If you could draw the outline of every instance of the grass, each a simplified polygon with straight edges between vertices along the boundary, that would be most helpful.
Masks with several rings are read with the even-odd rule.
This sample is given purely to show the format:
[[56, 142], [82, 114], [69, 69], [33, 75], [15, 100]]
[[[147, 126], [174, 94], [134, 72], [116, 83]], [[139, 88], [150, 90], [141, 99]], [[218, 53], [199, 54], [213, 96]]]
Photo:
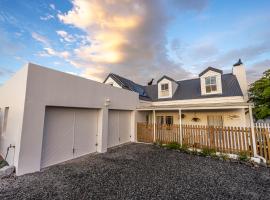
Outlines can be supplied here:
[[241, 161], [248, 161], [249, 159], [248, 152], [244, 151], [240, 152], [238, 155], [238, 159]]
[[207, 148], [203, 148], [201, 152], [201, 155], [206, 156], [211, 156], [215, 157], [216, 155], [216, 150], [215, 149]]

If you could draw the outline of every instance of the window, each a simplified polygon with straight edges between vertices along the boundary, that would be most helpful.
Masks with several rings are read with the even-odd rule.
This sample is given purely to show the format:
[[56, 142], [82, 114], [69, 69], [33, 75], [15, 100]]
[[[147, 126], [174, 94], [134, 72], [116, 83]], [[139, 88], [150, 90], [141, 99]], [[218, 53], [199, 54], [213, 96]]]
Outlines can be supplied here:
[[209, 115], [208, 117], [207, 115], [208, 125], [209, 126], [215, 126], [222, 127], [223, 125], [223, 117], [218, 115]]
[[165, 84], [161, 84], [161, 90], [164, 91], [168, 91], [168, 87], [169, 87], [167, 83]]
[[157, 116], [157, 124], [162, 125], [164, 124], [164, 116]]
[[166, 125], [173, 125], [173, 116], [166, 116]]
[[8, 117], [9, 107], [5, 107], [4, 114], [4, 118], [2, 128], [2, 134], [4, 134], [6, 132], [7, 124]]
[[217, 91], [216, 77], [214, 76], [210, 76], [212, 77], [206, 77], [205, 79], [206, 93], [209, 93]]

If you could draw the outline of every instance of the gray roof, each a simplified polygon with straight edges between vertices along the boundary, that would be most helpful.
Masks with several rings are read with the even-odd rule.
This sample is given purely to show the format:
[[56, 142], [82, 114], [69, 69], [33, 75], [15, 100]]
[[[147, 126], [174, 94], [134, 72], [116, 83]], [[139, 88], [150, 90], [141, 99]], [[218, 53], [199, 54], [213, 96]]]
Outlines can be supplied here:
[[218, 73], [223, 74], [223, 71], [219, 69], [211, 67], [209, 67], [207, 68], [199, 74], [199, 78], [200, 77], [204, 74], [209, 71], [209, 70], [214, 71]]
[[120, 76], [114, 74], [110, 74], [105, 80], [106, 81], [110, 75], [116, 82], [120, 82], [122, 87], [136, 92], [140, 94], [139, 99], [149, 101], [164, 101], [179, 100], [198, 99], [216, 97], [224, 97], [239, 96], [243, 96], [240, 86], [237, 80], [236, 76], [230, 73], [230, 74], [221, 74], [222, 86], [222, 94], [206, 95], [201, 95], [200, 78], [180, 81], [175, 81], [178, 85], [178, 86], [172, 98], [166, 98], [158, 99], [158, 85], [156, 84], [154, 85], [144, 86], [134, 83], [134, 82]]

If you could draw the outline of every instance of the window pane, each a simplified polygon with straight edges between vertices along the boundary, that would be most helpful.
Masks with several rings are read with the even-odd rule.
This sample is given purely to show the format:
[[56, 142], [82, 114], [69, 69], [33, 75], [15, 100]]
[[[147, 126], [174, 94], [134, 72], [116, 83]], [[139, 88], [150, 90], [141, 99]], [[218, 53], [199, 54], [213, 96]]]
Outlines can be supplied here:
[[205, 78], [205, 84], [208, 85], [210, 84], [210, 77], [206, 77], [208, 78]]
[[161, 86], [161, 90], [168, 90], [168, 84], [162, 84]]
[[172, 125], [173, 123], [173, 116], [166, 116], [166, 124], [168, 125]]
[[209, 85], [210, 86], [206, 86], [206, 92], [209, 93], [211, 92], [211, 86]]
[[212, 76], [211, 79], [211, 84], [216, 84], [216, 77]]
[[215, 85], [211, 85], [211, 91], [217, 91], [217, 86]]

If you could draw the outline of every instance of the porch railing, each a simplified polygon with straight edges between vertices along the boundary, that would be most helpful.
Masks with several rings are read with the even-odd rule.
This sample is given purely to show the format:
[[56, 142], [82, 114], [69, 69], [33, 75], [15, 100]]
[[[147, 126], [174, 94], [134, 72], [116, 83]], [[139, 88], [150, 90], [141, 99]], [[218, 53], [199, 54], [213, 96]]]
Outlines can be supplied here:
[[[172, 142], [177, 142], [181, 144], [187, 145], [189, 147], [202, 149], [203, 148], [210, 148], [214, 149], [219, 152], [224, 153], [228, 153], [237, 154], [244, 151], [253, 156], [252, 141], [253, 143], [251, 128], [237, 127], [220, 127], [193, 125], [181, 125], [181, 131], [179, 125], [154, 125], [148, 125], [144, 123], [138, 123], [137, 128], [137, 140], [140, 142], [148, 142], [146, 143], [159, 142], [165, 144]], [[263, 157], [270, 162], [270, 141], [269, 132], [267, 129], [259, 128], [254, 128], [255, 135], [255, 139], [257, 150], [257, 154]]]

